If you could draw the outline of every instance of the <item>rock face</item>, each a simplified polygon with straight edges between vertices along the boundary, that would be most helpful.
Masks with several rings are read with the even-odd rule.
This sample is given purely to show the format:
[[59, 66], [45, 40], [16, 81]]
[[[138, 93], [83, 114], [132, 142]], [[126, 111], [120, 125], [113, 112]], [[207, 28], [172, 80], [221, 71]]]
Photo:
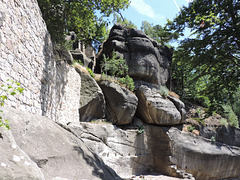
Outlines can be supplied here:
[[186, 171], [194, 175], [197, 180], [220, 179], [230, 178], [234, 178], [238, 179], [240, 176], [240, 169], [239, 171], [240, 163], [240, 148], [216, 142], [212, 142], [208, 140], [201, 137], [194, 137], [189, 134], [181, 132], [173, 128], [168, 131], [169, 137], [171, 140], [172, 160], [179, 168], [186, 169]]
[[79, 111], [80, 121], [88, 121], [105, 118], [105, 101], [103, 93], [101, 89], [94, 79], [90, 76], [91, 75], [86, 74], [78, 68], [75, 69], [78, 71], [81, 77], [81, 81], [80, 100], [80, 106]]
[[142, 85], [136, 92], [137, 98], [138, 96], [139, 102], [137, 111], [137, 115], [143, 120], [147, 123], [153, 124], [164, 125], [171, 125], [178, 124], [184, 121], [181, 114], [170, 100], [166, 98], [164, 98], [157, 92], [151, 89], [146, 86]]
[[109, 81], [99, 81], [98, 83], [102, 90], [105, 96], [107, 109], [106, 107], [106, 116], [108, 120], [117, 125], [123, 125], [131, 123], [136, 111], [138, 103], [138, 100], [134, 93], [133, 93], [127, 89], [113, 82]]
[[71, 124], [70, 129], [83, 139], [87, 146], [100, 156], [107, 165], [111, 167], [123, 178], [127, 178], [136, 175], [156, 173], [161, 173], [166, 175], [184, 178], [193, 179], [193, 175], [197, 179], [203, 180], [229, 178], [236, 178], [240, 177], [240, 173], [239, 169], [240, 165], [240, 149], [233, 146], [229, 146], [219, 143], [212, 143], [208, 140], [201, 137], [195, 137], [188, 133], [185, 133], [174, 127], [164, 127], [148, 125], [144, 125], [143, 132], [139, 133], [138, 127], [122, 130], [110, 124], [104, 123], [82, 123], [80, 124]]
[[240, 129], [238, 128], [233, 128], [235, 127], [221, 125], [217, 127], [212, 126], [208, 125], [209, 126], [199, 126], [200, 135], [206, 138], [210, 139], [213, 137], [215, 137], [216, 141], [217, 141], [230, 145], [240, 147]]
[[136, 81], [144, 81], [155, 84], [160, 85], [164, 85], [167, 81], [169, 76], [168, 69], [171, 62], [172, 51], [166, 47], [162, 47], [155, 41], [147, 37], [142, 31], [135, 29], [130, 29], [119, 24], [115, 24], [112, 28], [108, 40], [104, 44], [101, 52], [98, 57], [96, 71], [100, 73], [100, 68], [99, 64], [102, 59], [102, 54], [106, 54], [107, 56], [111, 56], [113, 49], [121, 56], [125, 58], [128, 64], [129, 68], [129, 75]]
[[9, 107], [3, 108], [4, 115], [3, 117], [9, 120], [11, 129], [10, 131], [1, 131], [2, 138], [0, 138], [0, 153], [1, 151], [0, 170], [1, 178], [6, 179], [37, 179], [41, 180], [48, 179], [117, 179], [120, 177], [102, 162], [97, 155], [93, 154], [84, 144], [82, 140], [72, 133], [64, 129], [52, 121], [43, 116], [26, 114]]

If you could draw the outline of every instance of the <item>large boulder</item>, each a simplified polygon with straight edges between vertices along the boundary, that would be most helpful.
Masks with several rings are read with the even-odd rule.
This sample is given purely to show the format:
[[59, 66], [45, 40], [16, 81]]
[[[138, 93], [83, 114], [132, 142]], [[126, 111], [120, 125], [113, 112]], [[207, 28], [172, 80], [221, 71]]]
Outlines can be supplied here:
[[136, 92], [139, 101], [137, 111], [137, 115], [143, 120], [147, 123], [151, 124], [164, 125], [171, 125], [183, 123], [184, 119], [182, 119], [182, 115], [181, 114], [176, 107], [173, 102], [166, 98], [160, 95], [160, 93], [151, 89], [146, 86], [143, 85], [139, 87], [139, 88]]
[[81, 82], [80, 99], [80, 106], [79, 111], [80, 117], [80, 121], [89, 121], [106, 118], [105, 117], [105, 101], [103, 93], [101, 89], [95, 80], [86, 72], [84, 72], [84, 68], [80, 67], [76, 67], [77, 72], [80, 74], [81, 78]]
[[125, 58], [128, 64], [129, 68], [129, 75], [136, 81], [144, 81], [155, 84], [160, 85], [165, 85], [169, 77], [169, 73], [168, 69], [172, 59], [172, 50], [165, 46], [162, 46], [155, 41], [150, 38], [140, 30], [128, 28], [123, 26], [119, 24], [115, 24], [111, 29], [109, 37], [103, 45], [98, 55], [97, 62], [96, 71], [100, 73], [100, 64], [103, 59], [103, 54], [104, 54], [110, 57], [112, 56], [112, 52], [115, 51], [119, 54], [118, 55]]
[[106, 81], [99, 81], [98, 83], [102, 90], [104, 94], [106, 102], [106, 116], [108, 120], [117, 125], [123, 125], [131, 123], [136, 111], [138, 103], [138, 100], [134, 93], [124, 87], [122, 87], [116, 83], [109, 81], [104, 80]]
[[3, 118], [9, 120], [11, 130], [7, 132], [1, 130], [2, 139], [0, 137], [0, 153], [1, 151], [0, 169], [1, 179], [24, 179], [28, 180], [33, 179], [45, 180], [46, 179], [84, 179], [119, 179], [119, 177], [111, 168], [107, 167], [99, 157], [88, 149], [80, 138], [74, 134], [61, 127], [53, 121], [47, 118], [42, 116], [23, 113], [9, 107], [3, 109], [4, 114]]

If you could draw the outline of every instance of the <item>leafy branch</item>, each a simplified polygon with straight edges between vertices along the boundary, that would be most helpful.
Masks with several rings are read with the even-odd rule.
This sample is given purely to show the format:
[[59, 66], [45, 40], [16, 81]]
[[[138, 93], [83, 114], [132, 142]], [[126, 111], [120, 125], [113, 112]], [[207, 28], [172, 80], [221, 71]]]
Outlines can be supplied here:
[[[0, 107], [3, 107], [5, 103], [6, 99], [7, 101], [9, 96], [13, 96], [17, 94], [18, 93], [22, 94], [24, 90], [25, 89], [21, 87], [19, 82], [11, 80], [8, 79], [9, 84], [8, 85], [2, 84], [0, 87]], [[7, 130], [9, 130], [10, 129], [9, 122], [6, 118], [4, 121], [1, 115], [0, 118], [0, 127], [2, 127], [6, 129]], [[0, 109], [0, 113], [3, 113], [2, 109], [1, 111]]]

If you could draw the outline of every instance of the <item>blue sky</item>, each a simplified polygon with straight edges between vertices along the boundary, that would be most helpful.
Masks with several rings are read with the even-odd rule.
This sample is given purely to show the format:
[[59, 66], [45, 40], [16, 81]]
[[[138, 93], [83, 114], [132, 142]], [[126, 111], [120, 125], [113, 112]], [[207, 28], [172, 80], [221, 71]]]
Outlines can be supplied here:
[[181, 7], [184, 6], [188, 6], [188, 3], [192, 0], [131, 0], [131, 3], [128, 9], [124, 11], [122, 11], [122, 15], [129, 20], [130, 20], [140, 29], [142, 22], [143, 21], [147, 21], [155, 25], [159, 24], [163, 26], [167, 21], [167, 19], [168, 19], [172, 20], [179, 12]]

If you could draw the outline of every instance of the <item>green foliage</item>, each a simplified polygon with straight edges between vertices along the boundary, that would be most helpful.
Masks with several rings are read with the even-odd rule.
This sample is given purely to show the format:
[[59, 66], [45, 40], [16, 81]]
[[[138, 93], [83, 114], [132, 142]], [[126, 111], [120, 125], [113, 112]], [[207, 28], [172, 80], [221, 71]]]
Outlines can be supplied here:
[[118, 56], [118, 54], [114, 51], [113, 50], [112, 57], [106, 57], [104, 54], [104, 58], [100, 65], [103, 73], [118, 77], [125, 75], [128, 73], [128, 66], [126, 60], [123, 58]]
[[118, 79], [119, 83], [125, 85], [125, 87], [132, 91], [135, 89], [133, 88], [135, 88], [133, 79], [128, 75], [125, 75], [127, 76]]
[[144, 127], [145, 126], [141, 125], [138, 127], [137, 134], [143, 134], [144, 132]]
[[134, 28], [137, 29], [137, 27], [134, 23], [130, 21], [125, 18], [124, 17], [124, 21], [118, 14], [114, 13], [113, 16], [114, 14], [113, 23], [114, 24], [116, 24], [117, 23], [130, 28]]
[[234, 101], [232, 103], [233, 110], [236, 115], [238, 116], [238, 120], [240, 121], [240, 86], [239, 86], [233, 97]]
[[92, 70], [93, 69], [91, 69], [87, 67], [88, 68], [86, 68], [92, 78], [96, 77], [95, 76]]
[[168, 95], [169, 91], [167, 87], [165, 86], [161, 86], [160, 85], [159, 90], [160, 95], [164, 97], [165, 99]]
[[235, 127], [239, 127], [239, 124], [237, 116], [234, 112], [231, 106], [229, 105], [223, 105], [224, 112], [224, 116], [228, 119], [230, 125]]
[[226, 101], [233, 100], [233, 95], [240, 83], [240, 55], [240, 37], [238, 32], [240, 28], [240, 16], [239, 12], [240, 4], [238, 1], [234, 1], [222, 0], [224, 1], [194, 0], [188, 7], [184, 7], [179, 15], [172, 22], [168, 20], [168, 28], [179, 34], [183, 34], [183, 31], [187, 28], [191, 28], [191, 36], [181, 41], [181, 43], [174, 55], [172, 72], [174, 81], [180, 83], [174, 87], [178, 87], [184, 96], [188, 98], [193, 98], [210, 106], [210, 110], [217, 109], [221, 109], [220, 104], [225, 104]]
[[[10, 97], [8, 96], [13, 96], [17, 94], [18, 93], [22, 94], [24, 90], [20, 85], [20, 83], [12, 80], [6, 80], [10, 83], [6, 85], [5, 84], [1, 84], [0, 89], [0, 107], [3, 107], [5, 103], [5, 101]], [[9, 122], [6, 118], [4, 121], [1, 115], [0, 118], [0, 127], [2, 127], [8, 130], [10, 129]], [[2, 109], [1, 111], [0, 109], [0, 113], [3, 113]]]
[[228, 122], [227, 119], [223, 118], [221, 118], [220, 121], [221, 124], [227, 127], [228, 126]]
[[195, 127], [191, 125], [187, 127], [187, 129], [190, 133], [191, 132], [195, 129]]
[[163, 27], [159, 25], [154, 25], [146, 21], [143, 21], [142, 23], [141, 30], [145, 32], [144, 33], [150, 37], [155, 40], [162, 45], [166, 45], [167, 44], [172, 40], [177, 39], [179, 36], [177, 32], [173, 32], [173, 33], [168, 30], [167, 27]]
[[114, 50], [111, 58], [104, 55], [104, 58], [100, 65], [101, 67], [102, 74], [105, 76], [109, 75], [108, 74], [115, 77], [119, 77], [118, 80], [119, 83], [123, 85], [130, 90], [133, 91], [134, 89], [135, 88], [133, 79], [128, 75], [128, 67], [127, 63], [125, 59], [121, 57], [120, 58]]
[[210, 140], [211, 140], [212, 143], [216, 142], [216, 139], [213, 135]]
[[[74, 31], [78, 34], [78, 38], [83, 41], [88, 43], [91, 42], [102, 42], [105, 35], [108, 24], [108, 22], [103, 20], [103, 17], [109, 17], [111, 13], [115, 12], [119, 12], [127, 8], [129, 4], [129, 0], [81, 0], [83, 1], [75, 0], [38, 0], [38, 3], [42, 12], [42, 14], [52, 38], [55, 42], [62, 43], [64, 42], [64, 34], [70, 31]], [[97, 11], [100, 15], [100, 17], [96, 16]]]

